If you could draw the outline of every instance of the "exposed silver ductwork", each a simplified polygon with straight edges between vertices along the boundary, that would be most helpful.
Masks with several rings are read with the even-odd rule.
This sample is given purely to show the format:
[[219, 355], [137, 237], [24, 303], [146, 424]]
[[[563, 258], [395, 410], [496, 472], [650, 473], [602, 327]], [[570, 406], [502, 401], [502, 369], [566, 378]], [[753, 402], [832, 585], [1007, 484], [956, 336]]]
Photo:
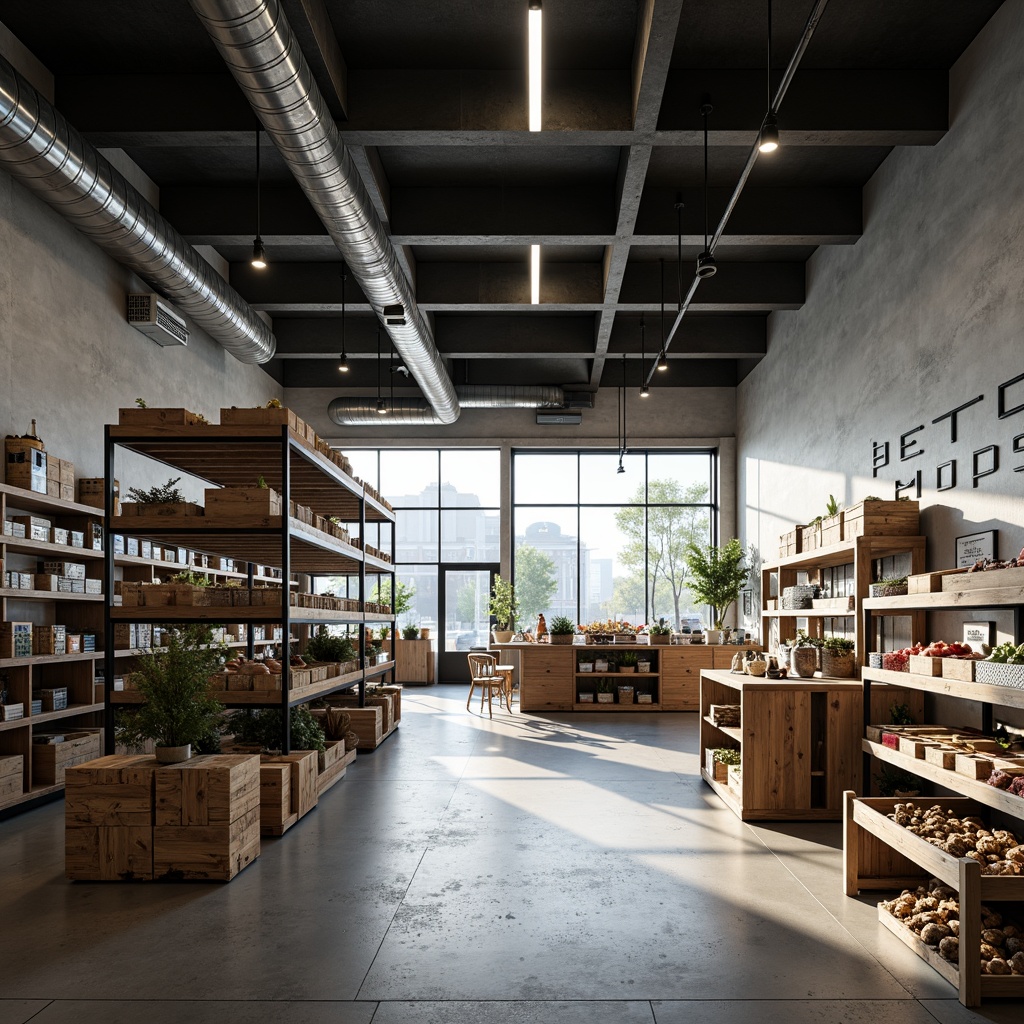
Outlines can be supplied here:
[[276, 342], [270, 329], [249, 306], [131, 184], [74, 129], [7, 61], [0, 57], [0, 166], [120, 263], [128, 267], [182, 311], [241, 362], [264, 363], [275, 355]]
[[[378, 412], [376, 400], [338, 397], [329, 404], [328, 413], [332, 420], [342, 426], [441, 425], [444, 421], [438, 418], [428, 403], [422, 399], [396, 399], [393, 403], [389, 402], [387, 415]], [[565, 396], [561, 388], [553, 386], [479, 386], [463, 385], [455, 388], [462, 408], [564, 408]]]
[[405, 322], [386, 324], [396, 349], [425, 394], [438, 423], [452, 423], [458, 418], [460, 402], [387, 234], [277, 0], [189, 0], [261, 122], [325, 226], [368, 299], [383, 320], [385, 307], [402, 306]]

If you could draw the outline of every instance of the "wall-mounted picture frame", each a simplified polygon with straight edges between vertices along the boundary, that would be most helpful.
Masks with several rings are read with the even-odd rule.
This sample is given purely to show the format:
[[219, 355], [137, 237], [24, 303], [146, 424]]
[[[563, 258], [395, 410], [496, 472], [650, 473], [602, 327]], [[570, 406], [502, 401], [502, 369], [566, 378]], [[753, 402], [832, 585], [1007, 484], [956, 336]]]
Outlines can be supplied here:
[[997, 558], [997, 530], [990, 530], [957, 537], [955, 544], [955, 568], [968, 568], [983, 558], [991, 560]]
[[753, 594], [752, 589], [745, 589], [741, 592], [742, 604], [742, 614], [744, 619], [750, 619], [753, 615]]
[[970, 645], [974, 651], [981, 651], [983, 645], [992, 646], [994, 641], [995, 623], [990, 621], [977, 621], [973, 622], [964, 622], [963, 627], [963, 642]]

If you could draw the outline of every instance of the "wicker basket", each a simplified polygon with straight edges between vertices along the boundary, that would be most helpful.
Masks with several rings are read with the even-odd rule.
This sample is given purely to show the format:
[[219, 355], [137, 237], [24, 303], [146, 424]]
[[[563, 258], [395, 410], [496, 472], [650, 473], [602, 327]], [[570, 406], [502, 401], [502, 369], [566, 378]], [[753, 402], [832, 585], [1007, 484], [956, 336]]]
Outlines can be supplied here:
[[977, 661], [975, 665], [975, 682], [1019, 688], [1024, 688], [1024, 665], [984, 661]]
[[874, 583], [869, 586], [869, 596], [873, 598], [904, 596], [908, 594], [908, 582], [901, 584], [895, 584]]
[[816, 585], [799, 585], [783, 588], [781, 606], [783, 610], [802, 610], [811, 608], [813, 599], [817, 596], [819, 589]]

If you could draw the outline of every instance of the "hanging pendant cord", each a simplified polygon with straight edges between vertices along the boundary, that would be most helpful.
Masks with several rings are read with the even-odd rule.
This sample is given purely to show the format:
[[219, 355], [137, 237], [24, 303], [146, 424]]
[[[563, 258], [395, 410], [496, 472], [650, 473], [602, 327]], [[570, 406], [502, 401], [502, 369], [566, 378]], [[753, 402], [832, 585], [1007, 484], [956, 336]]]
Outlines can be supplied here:
[[381, 328], [378, 321], [376, 336], [377, 344], [377, 396], [379, 402], [382, 399], [381, 384]]
[[665, 304], [665, 284], [664, 259], [660, 259], [661, 269], [661, 309], [660, 313], [661, 327], [661, 351], [663, 354], [665, 347], [665, 324], [664, 320]]
[[256, 130], [256, 181], [257, 203], [257, 215], [256, 234], [257, 238], [261, 237], [261, 176], [260, 129]]
[[680, 197], [677, 193], [676, 211], [677, 209], [677, 280], [678, 308], [682, 307], [683, 291], [682, 283], [683, 279], [682, 258], [682, 216], [683, 204]]
[[772, 42], [772, 0], [768, 0], [767, 33], [767, 99], [769, 111], [771, 111], [772, 105], [771, 82], [771, 64]]
[[623, 356], [623, 385], [622, 389], [623, 393], [622, 408], [622, 455], [624, 456], [627, 451], [627, 427], [626, 423], [627, 405], [626, 383], [627, 367], [627, 361], [625, 353]]
[[702, 107], [702, 111], [704, 126], [704, 206], [705, 217], [704, 248], [705, 253], [709, 251], [709, 214], [708, 191], [708, 115], [710, 111], [710, 104], [706, 103]]
[[347, 356], [346, 335], [346, 298], [347, 268], [343, 267], [342, 276], [342, 294], [341, 327], [342, 354]]

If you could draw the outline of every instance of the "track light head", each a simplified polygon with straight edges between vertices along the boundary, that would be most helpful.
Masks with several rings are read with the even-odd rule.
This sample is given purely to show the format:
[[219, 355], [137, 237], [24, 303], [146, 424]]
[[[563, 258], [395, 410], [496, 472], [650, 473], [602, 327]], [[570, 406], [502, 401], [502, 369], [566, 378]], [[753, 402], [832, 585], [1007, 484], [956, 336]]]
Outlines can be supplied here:
[[376, 408], [376, 412], [381, 415], [386, 415], [388, 410], [385, 400], [381, 397], [377, 399]]
[[666, 353], [661, 351], [658, 357], [656, 368], [660, 373], [668, 370], [668, 365]]
[[348, 374], [350, 371], [347, 355], [343, 352], [340, 357], [338, 368], [339, 373]]
[[766, 117], [760, 133], [759, 151], [766, 154], [775, 152], [779, 147], [779, 135], [776, 114], [770, 110]]
[[265, 249], [261, 237], [257, 236], [254, 240], [251, 260], [250, 265], [255, 269], [261, 270], [266, 268], [267, 264], [267, 259]]
[[716, 261], [710, 251], [705, 250], [698, 256], [696, 268], [696, 276], [702, 279], [709, 278], [715, 275], [717, 271]]
[[642, 384], [640, 391], [640, 397], [645, 398], [649, 397], [649, 388], [646, 382]]
[[620, 455], [620, 458], [616, 472], [618, 474], [625, 474], [625, 469], [622, 463], [622, 459]]

